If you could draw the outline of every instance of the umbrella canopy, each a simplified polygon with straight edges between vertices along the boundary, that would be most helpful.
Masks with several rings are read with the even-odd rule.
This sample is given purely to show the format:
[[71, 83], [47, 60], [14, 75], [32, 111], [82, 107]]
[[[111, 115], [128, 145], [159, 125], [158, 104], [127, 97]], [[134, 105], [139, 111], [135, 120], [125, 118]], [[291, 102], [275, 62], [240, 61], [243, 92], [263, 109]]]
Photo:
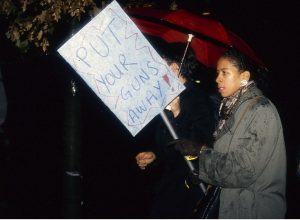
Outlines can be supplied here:
[[198, 60], [205, 65], [209, 67], [215, 67], [217, 59], [226, 50], [232, 47], [244, 53], [254, 60], [258, 65], [263, 65], [262, 61], [257, 57], [255, 53], [248, 44], [231, 31], [226, 29], [219, 21], [194, 14], [190, 12], [183, 10], [170, 11], [151, 8], [133, 8], [125, 10], [138, 27], [144, 34], [159, 37], [169, 43], [181, 42], [186, 43], [188, 38], [188, 34], [193, 34], [194, 38], [192, 39], [191, 46], [195, 53]]

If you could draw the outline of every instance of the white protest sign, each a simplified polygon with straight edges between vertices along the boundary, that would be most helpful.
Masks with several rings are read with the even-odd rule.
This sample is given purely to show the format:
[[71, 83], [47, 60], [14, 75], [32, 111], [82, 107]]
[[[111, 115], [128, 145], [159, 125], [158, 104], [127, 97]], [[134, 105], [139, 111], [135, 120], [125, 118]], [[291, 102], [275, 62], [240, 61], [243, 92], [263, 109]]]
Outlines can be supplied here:
[[171, 70], [158, 54], [129, 17], [122, 9], [116, 1], [105, 7], [102, 11], [57, 50], [60, 54], [73, 68], [96, 94], [103, 101], [130, 132], [134, 136], [158, 114], [165, 108], [165, 106], [184, 90], [185, 88], [178, 80]]

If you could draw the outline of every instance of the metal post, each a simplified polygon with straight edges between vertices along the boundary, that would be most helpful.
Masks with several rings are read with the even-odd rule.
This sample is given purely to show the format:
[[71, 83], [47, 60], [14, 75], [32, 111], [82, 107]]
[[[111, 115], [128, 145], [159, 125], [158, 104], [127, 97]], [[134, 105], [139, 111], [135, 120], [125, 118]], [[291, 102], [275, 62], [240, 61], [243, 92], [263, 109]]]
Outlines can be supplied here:
[[78, 87], [74, 79], [70, 79], [68, 86], [68, 89], [66, 97], [65, 115], [64, 136], [64, 162], [63, 185], [63, 208], [62, 212], [64, 218], [81, 218], [81, 207], [83, 203], [82, 199], [81, 190], [82, 179], [80, 161], [81, 134], [81, 123], [80, 119], [81, 109], [80, 97], [78, 91]]

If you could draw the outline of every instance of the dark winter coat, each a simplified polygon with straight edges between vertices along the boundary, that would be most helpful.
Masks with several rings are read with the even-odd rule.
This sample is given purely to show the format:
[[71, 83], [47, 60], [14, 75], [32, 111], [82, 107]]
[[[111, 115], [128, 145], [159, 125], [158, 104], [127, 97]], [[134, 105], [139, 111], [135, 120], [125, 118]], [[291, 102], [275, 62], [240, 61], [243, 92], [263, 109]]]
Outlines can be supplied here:
[[[285, 192], [286, 182], [286, 153], [282, 127], [280, 118], [276, 109], [269, 99], [263, 96], [258, 88], [254, 87], [248, 91], [241, 97], [239, 106], [217, 135], [213, 150], [207, 150], [199, 156], [199, 162], [200, 178], [208, 183], [222, 187], [220, 198], [220, 203], [219, 218], [243, 219], [244, 218], [254, 219], [259, 218], [284, 218], [286, 210]], [[253, 102], [253, 97], [261, 96]]]
[[[150, 218], [190, 218], [194, 207], [196, 203], [203, 195], [199, 187], [196, 186], [188, 188], [185, 184], [189, 170], [189, 169], [182, 155], [171, 146], [167, 145], [173, 139], [164, 123], [161, 120], [161, 122], [156, 130], [156, 139], [157, 149], [155, 152], [157, 159], [156, 163], [162, 170], [161, 180], [159, 180], [155, 190], [155, 198], [151, 212]], [[209, 99], [206, 93], [196, 85], [192, 83], [186, 85], [187, 89], [180, 94], [180, 100], [181, 112], [175, 119], [171, 112], [165, 111], [168, 117], [179, 138], [188, 138], [195, 141], [203, 143], [212, 143], [212, 134], [214, 127], [213, 110]]]

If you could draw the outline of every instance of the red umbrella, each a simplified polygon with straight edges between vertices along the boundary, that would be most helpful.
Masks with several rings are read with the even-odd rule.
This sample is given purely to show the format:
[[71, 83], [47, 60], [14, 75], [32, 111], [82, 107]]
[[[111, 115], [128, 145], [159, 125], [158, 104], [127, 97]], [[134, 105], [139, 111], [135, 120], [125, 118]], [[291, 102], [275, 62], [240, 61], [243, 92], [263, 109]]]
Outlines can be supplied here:
[[198, 60], [205, 65], [209, 67], [215, 67], [218, 58], [228, 48], [232, 47], [244, 53], [254, 60], [258, 64], [263, 65], [262, 61], [258, 58], [248, 44], [231, 31], [225, 29], [225, 27], [219, 21], [209, 18], [194, 14], [190, 12], [183, 10], [170, 11], [151, 8], [133, 8], [125, 10], [138, 27], [144, 34], [159, 37], [167, 42], [172, 43], [179, 42], [186, 43], [188, 38], [188, 34], [193, 34], [194, 36], [191, 43], [191, 47], [193, 48]]

